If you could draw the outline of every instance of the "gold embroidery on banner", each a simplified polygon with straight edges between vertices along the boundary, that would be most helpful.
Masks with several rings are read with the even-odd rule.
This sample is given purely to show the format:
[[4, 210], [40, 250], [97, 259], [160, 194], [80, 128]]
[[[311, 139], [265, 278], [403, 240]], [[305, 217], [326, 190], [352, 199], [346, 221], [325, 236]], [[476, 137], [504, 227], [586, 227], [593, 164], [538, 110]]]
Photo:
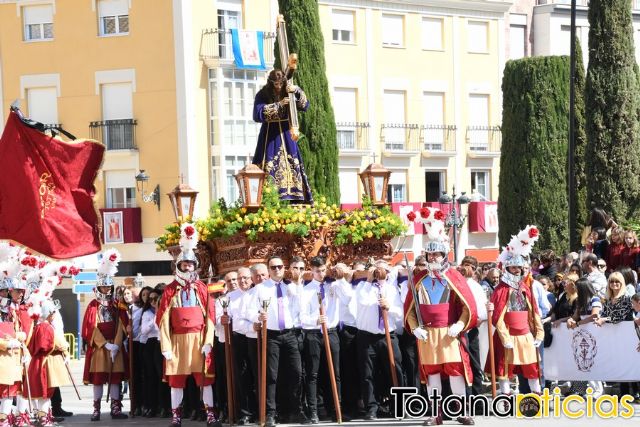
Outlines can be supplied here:
[[40, 180], [39, 192], [41, 207], [41, 218], [44, 219], [45, 217], [46, 211], [55, 208], [56, 204], [55, 187], [50, 173], [45, 172], [41, 175]]
[[299, 93], [300, 99], [298, 99], [296, 104], [299, 109], [303, 109], [305, 108], [308, 101], [307, 100], [306, 94], [300, 88]]

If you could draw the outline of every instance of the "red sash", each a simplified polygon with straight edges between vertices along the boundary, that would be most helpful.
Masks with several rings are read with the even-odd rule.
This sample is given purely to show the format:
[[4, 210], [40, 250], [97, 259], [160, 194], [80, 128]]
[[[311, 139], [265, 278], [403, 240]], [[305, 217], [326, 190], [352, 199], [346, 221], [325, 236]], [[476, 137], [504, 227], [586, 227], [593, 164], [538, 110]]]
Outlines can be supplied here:
[[440, 304], [420, 304], [420, 312], [425, 326], [437, 328], [440, 327], [445, 327], [449, 326], [449, 303], [442, 303]]
[[528, 320], [528, 311], [511, 311], [505, 313], [504, 321], [509, 330], [509, 333], [513, 336], [517, 336], [524, 335], [530, 332]]
[[204, 326], [204, 320], [202, 310], [200, 307], [172, 307], [170, 315], [170, 320], [173, 333], [180, 334], [199, 332], [203, 330]]
[[115, 321], [111, 321], [109, 322], [101, 322], [97, 324], [97, 327], [102, 334], [106, 340], [111, 340], [115, 339], [116, 331], [116, 323]]
[[0, 322], [0, 338], [6, 339], [15, 338], [15, 326], [13, 322]]

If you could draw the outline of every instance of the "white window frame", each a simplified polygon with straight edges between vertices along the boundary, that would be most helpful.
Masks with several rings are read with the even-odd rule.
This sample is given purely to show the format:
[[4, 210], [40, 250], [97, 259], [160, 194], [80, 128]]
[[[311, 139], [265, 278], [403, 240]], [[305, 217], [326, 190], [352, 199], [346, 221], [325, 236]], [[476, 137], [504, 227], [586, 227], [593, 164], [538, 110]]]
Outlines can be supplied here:
[[[467, 49], [468, 53], [481, 54], [488, 54], [490, 50], [490, 23], [487, 21], [471, 20], [467, 20]], [[477, 25], [481, 25], [485, 27], [486, 31], [485, 44], [482, 49], [475, 49], [474, 43], [472, 42], [471, 33], [471, 27]]]
[[[134, 208], [138, 207], [136, 199], [136, 187], [106, 187], [106, 198], [105, 209], [115, 209]], [[123, 206], [117, 205], [119, 206], [115, 206], [112, 191], [123, 191]], [[133, 198], [127, 198], [127, 190], [131, 190]]]
[[[234, 60], [231, 32], [231, 29], [242, 29], [242, 11], [234, 8], [228, 9], [222, 8], [222, 5], [218, 5], [217, 14], [217, 23], [219, 32], [218, 37], [218, 42], [219, 54], [221, 59]], [[229, 23], [232, 17], [236, 17], [237, 24], [235, 27]]]
[[[427, 16], [423, 16], [421, 23], [422, 49], [430, 51], [444, 51], [444, 19], [442, 18]], [[426, 26], [428, 22], [435, 22], [437, 21], [440, 25], [440, 33], [439, 46], [432, 46], [428, 45], [425, 32], [426, 30], [425, 26]]]
[[[223, 165], [220, 167], [224, 170], [223, 174], [224, 180], [224, 190], [223, 192], [225, 200], [229, 205], [232, 204], [238, 200], [240, 196], [239, 190], [234, 176], [245, 166], [251, 163], [252, 159], [251, 156], [233, 155], [227, 155], [222, 158]], [[230, 160], [232, 164], [228, 164]]]
[[[406, 202], [408, 199], [408, 187], [407, 183], [408, 179], [408, 169], [402, 169], [400, 170], [391, 170], [392, 174], [390, 176], [387, 188], [388, 202], [391, 203], [397, 203]], [[399, 200], [394, 197], [394, 190], [399, 188], [402, 192], [402, 196]], [[402, 175], [400, 179], [397, 179], [398, 175]], [[402, 176], [404, 179], [403, 181]]]
[[[35, 42], [50, 41], [54, 40], [53, 17], [55, 13], [55, 8], [54, 4], [46, 2], [41, 3], [27, 4], [21, 6], [20, 12], [22, 16], [23, 32], [23, 41], [28, 42]], [[26, 22], [27, 10], [29, 8], [36, 8], [38, 7], [47, 7], [51, 9], [51, 22], [42, 22], [30, 23]], [[30, 27], [38, 27], [39, 29], [40, 37], [31, 37]], [[45, 37], [45, 25], [50, 33], [50, 37]]]
[[[476, 191], [480, 194], [487, 200], [491, 200], [491, 170], [487, 169], [472, 169], [470, 177], [471, 178], [470, 183], [472, 193]], [[477, 176], [481, 174], [484, 174], [485, 180], [484, 186], [485, 188], [483, 193], [477, 186], [478, 184]], [[476, 186], [474, 188], [474, 181]]]
[[[98, 37], [115, 37], [129, 35], [130, 31], [130, 25], [129, 14], [128, 10], [131, 6], [130, 1], [132, 0], [124, 0], [127, 4], [127, 14], [119, 14], [117, 15], [113, 14], [101, 15], [100, 8], [100, 2], [104, 0], [97, 0], [96, 5], [96, 11], [98, 19]], [[110, 19], [114, 19], [115, 32], [111, 33], [106, 33], [106, 19]], [[127, 31], [121, 31], [121, 18], [126, 18], [127, 24]]]
[[[404, 48], [405, 42], [405, 16], [397, 14], [389, 14], [383, 13], [381, 18], [383, 27], [381, 37], [382, 35], [382, 43], [383, 47], [400, 48]], [[401, 29], [399, 44], [385, 39], [385, 33], [384, 28], [385, 22], [385, 18], [390, 19], [390, 18], [395, 19], [399, 19], [401, 24], [400, 31]]]
[[[332, 27], [331, 25], [332, 33], [332, 42], [338, 44], [355, 44], [355, 11], [350, 10], [338, 9], [332, 9], [331, 11]], [[341, 26], [335, 24], [336, 19], [334, 19], [336, 15], [343, 15], [343, 18], [338, 20], [349, 20], [345, 15], [350, 15], [351, 25], [343, 28], [336, 28], [336, 26]], [[344, 40], [343, 37], [346, 33], [349, 35], [348, 40]]]

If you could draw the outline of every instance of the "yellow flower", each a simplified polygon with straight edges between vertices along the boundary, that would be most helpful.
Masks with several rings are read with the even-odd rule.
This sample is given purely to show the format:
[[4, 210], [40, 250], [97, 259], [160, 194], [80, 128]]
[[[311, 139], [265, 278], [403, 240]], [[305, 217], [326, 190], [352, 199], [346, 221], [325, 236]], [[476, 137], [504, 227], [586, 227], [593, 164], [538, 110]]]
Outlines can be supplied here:
[[259, 227], [258, 230], [258, 232], [263, 232], [264, 231], [263, 227]]
[[381, 228], [380, 230], [381, 234], [385, 234], [386, 233], [386, 229], [385, 228]]
[[246, 230], [246, 234], [248, 235], [251, 234], [251, 230]]
[[370, 231], [369, 230], [366, 234], [366, 235], [368, 238], [372, 238], [373, 237], [373, 233]]
[[257, 225], [258, 224], [258, 220], [256, 217], [253, 221], [253, 225]]
[[251, 220], [247, 217], [245, 217], [244, 222], [245, 224], [249, 225], [251, 222]]
[[244, 207], [242, 208], [241, 209], [242, 213], [246, 213], [247, 211], [248, 210]]
[[316, 225], [317, 229], [318, 228], [322, 227], [322, 223], [321, 222], [317, 222]]
[[266, 187], [262, 190], [267, 194], [269, 194], [271, 192], [271, 188], [267, 187]]
[[305, 224], [306, 226], [310, 226], [310, 221], [306, 221]]

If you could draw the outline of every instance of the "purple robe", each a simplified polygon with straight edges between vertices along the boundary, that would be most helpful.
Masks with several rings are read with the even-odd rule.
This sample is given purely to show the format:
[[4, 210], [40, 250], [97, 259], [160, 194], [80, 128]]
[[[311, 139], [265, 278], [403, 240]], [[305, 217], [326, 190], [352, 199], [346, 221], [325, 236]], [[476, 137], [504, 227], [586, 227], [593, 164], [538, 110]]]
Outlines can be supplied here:
[[[280, 107], [278, 103], [269, 103], [269, 95], [265, 88], [256, 93], [253, 112], [254, 121], [262, 123], [254, 156], [253, 162], [272, 177], [279, 191], [280, 199], [305, 203], [313, 203], [311, 191], [304, 169], [302, 158], [296, 142], [292, 140], [290, 133], [289, 106]], [[299, 87], [296, 91], [296, 103], [299, 110], [306, 111], [310, 104], [303, 91]]]

